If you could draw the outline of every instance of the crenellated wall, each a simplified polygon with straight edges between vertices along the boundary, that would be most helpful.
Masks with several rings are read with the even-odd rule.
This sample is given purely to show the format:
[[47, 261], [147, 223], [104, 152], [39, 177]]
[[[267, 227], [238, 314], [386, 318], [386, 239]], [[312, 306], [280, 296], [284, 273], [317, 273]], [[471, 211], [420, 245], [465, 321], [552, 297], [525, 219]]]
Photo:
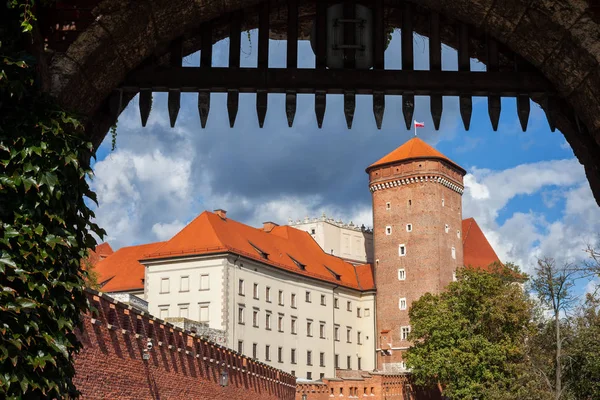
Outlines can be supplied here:
[[[83, 399], [224, 399], [239, 400], [243, 399], [290, 400], [295, 399], [296, 385], [294, 376], [243, 356], [232, 350], [180, 329], [100, 293], [89, 291], [88, 296], [93, 311], [83, 316], [83, 328], [76, 333], [84, 347], [75, 358], [75, 383]], [[220, 380], [224, 369], [228, 372], [228, 386], [221, 386]], [[146, 350], [149, 338], [153, 345], [151, 351]], [[150, 357], [144, 361], [145, 353]]]

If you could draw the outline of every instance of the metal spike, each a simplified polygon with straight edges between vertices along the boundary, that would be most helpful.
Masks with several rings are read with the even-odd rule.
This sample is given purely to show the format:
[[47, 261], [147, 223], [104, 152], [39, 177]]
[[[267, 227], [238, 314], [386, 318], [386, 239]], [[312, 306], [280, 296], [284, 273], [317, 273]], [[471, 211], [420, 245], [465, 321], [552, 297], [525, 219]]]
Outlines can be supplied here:
[[181, 93], [179, 89], [170, 89], [168, 95], [168, 110], [170, 122], [170, 126], [173, 128], [176, 122], [180, 108], [180, 101]]
[[319, 128], [322, 128], [326, 107], [326, 95], [325, 91], [318, 90], [315, 95], [315, 112], [318, 125]]
[[556, 126], [555, 116], [556, 108], [556, 99], [553, 95], [548, 95], [545, 100], [543, 109], [544, 109], [548, 122], [551, 132], [555, 132]]
[[460, 108], [460, 113], [464, 126], [465, 130], [469, 130], [472, 113], [472, 100], [471, 96], [459, 96]]
[[344, 113], [347, 124], [348, 129], [351, 129], [352, 127], [356, 104], [356, 96], [354, 92], [345, 92], [344, 95]]
[[142, 89], [139, 94], [139, 106], [141, 121], [142, 126], [145, 127], [147, 123], [152, 107], [153, 98], [152, 91], [148, 89]]
[[410, 130], [412, 128], [414, 109], [414, 95], [403, 94], [402, 99], [402, 111], [404, 118], [407, 130]]
[[381, 129], [385, 110], [385, 97], [384, 92], [378, 91], [374, 91], [373, 96], [373, 112], [376, 123], [377, 129]]
[[230, 90], [227, 94], [227, 107], [230, 125], [232, 129], [234, 126], [239, 107], [239, 92], [236, 90]]
[[297, 94], [293, 91], [287, 91], [286, 94], [286, 114], [288, 122], [288, 126], [291, 128], [293, 125], [294, 120], [296, 112], [297, 100]]
[[443, 109], [443, 100], [442, 95], [430, 95], [430, 109], [435, 130], [439, 130]]
[[499, 120], [501, 112], [501, 100], [499, 96], [488, 96], [488, 112], [492, 126], [494, 132], [498, 130]]
[[517, 95], [517, 108], [518, 116], [523, 132], [525, 132], [527, 128], [530, 111], [530, 103], [528, 95]]
[[206, 126], [210, 110], [210, 101], [211, 95], [208, 90], [203, 90], [198, 93], [198, 109], [202, 128], [205, 128]]
[[266, 116], [268, 104], [268, 95], [266, 90], [258, 90], [256, 97], [256, 107], [259, 124], [259, 127], [262, 128], [263, 127]]

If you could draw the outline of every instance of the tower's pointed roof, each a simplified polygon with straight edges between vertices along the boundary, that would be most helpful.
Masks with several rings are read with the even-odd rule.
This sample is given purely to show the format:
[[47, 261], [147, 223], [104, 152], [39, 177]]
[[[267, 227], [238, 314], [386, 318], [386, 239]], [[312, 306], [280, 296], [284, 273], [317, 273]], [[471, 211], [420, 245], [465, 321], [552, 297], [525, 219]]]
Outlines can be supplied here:
[[413, 159], [438, 159], [446, 161], [455, 166], [465, 173], [464, 169], [437, 150], [419, 138], [418, 137], [414, 137], [367, 168], [367, 173], [371, 168], [375, 167]]

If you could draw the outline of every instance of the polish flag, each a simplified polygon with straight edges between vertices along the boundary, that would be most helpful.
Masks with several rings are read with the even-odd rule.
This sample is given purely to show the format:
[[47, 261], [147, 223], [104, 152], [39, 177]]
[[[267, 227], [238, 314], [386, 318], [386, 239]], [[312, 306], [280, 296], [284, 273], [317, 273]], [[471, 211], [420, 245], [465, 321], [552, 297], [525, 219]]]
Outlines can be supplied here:
[[425, 127], [424, 122], [419, 122], [415, 120], [414, 121], [414, 127], [417, 128], [423, 128]]

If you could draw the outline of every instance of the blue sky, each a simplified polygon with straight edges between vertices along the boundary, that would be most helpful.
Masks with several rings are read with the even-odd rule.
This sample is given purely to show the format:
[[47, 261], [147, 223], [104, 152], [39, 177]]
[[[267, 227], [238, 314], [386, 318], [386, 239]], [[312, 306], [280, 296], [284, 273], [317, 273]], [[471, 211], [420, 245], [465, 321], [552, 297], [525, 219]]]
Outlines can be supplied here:
[[[372, 223], [370, 196], [365, 168], [412, 137], [413, 132], [406, 130], [401, 112], [401, 97], [387, 96], [383, 129], [377, 131], [372, 113], [372, 99], [368, 96], [358, 96], [353, 130], [346, 129], [342, 96], [329, 96], [323, 129], [317, 129], [313, 96], [300, 95], [294, 128], [287, 127], [283, 95], [270, 95], [265, 127], [259, 130], [255, 110], [255, 94], [242, 94], [235, 129], [229, 129], [225, 94], [213, 94], [207, 129], [200, 129], [196, 94], [184, 94], [176, 128], [169, 127], [165, 94], [157, 94], [147, 128], [141, 128], [136, 97], [119, 118], [116, 150], [112, 152], [110, 134], [99, 149], [92, 186], [97, 191], [100, 205], [96, 217], [108, 234], [107, 239], [115, 248], [168, 239], [201, 211], [224, 208], [232, 218], [256, 226], [269, 219], [284, 225], [289, 220], [326, 213], [337, 219], [368, 225]], [[595, 241], [600, 230], [600, 211], [593, 198], [583, 170], [559, 131], [550, 132], [544, 112], [532, 102], [528, 132], [522, 132], [517, 118], [515, 99], [503, 99], [499, 130], [493, 133], [487, 113], [487, 99], [474, 97], [471, 130], [466, 132], [458, 115], [458, 98], [446, 98], [440, 131], [435, 131], [429, 112], [429, 98], [417, 97], [415, 119], [426, 123], [418, 132], [419, 136], [465, 168], [464, 218], [474, 216], [503, 261], [514, 261], [528, 271], [540, 256], [556, 257], [560, 262], [583, 259], [585, 245]], [[249, 36], [242, 34], [242, 66], [256, 66], [256, 31]], [[428, 65], [428, 39], [415, 36], [415, 68], [426, 69]], [[395, 33], [386, 54], [386, 68], [400, 68], [400, 34]], [[270, 41], [270, 66], [285, 65], [285, 41]], [[314, 57], [308, 42], [301, 42], [299, 48], [300, 68], [314, 67]], [[228, 40], [216, 44], [213, 55], [215, 66], [227, 66]], [[456, 52], [449, 48], [443, 48], [443, 69], [457, 69]], [[184, 65], [198, 65], [198, 53], [184, 59]], [[485, 66], [472, 59], [472, 68], [480, 70]]]

